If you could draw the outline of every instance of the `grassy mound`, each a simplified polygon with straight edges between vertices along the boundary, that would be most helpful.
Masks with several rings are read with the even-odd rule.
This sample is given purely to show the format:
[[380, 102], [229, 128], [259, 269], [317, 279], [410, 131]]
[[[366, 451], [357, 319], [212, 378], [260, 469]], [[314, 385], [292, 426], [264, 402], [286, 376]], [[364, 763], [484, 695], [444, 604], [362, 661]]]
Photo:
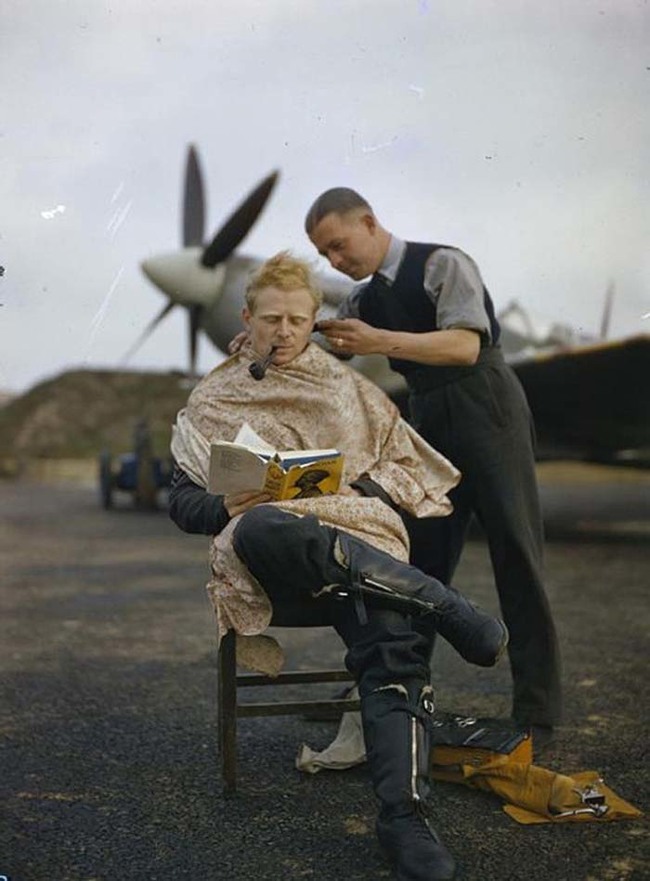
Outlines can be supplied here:
[[117, 455], [133, 449], [135, 427], [140, 420], [145, 419], [150, 430], [154, 456], [168, 457], [172, 425], [179, 409], [183, 408], [191, 389], [187, 376], [176, 372], [162, 373], [128, 371], [72, 370], [39, 384], [21, 396], [15, 398], [0, 410], [0, 458], [22, 460], [36, 458], [72, 459], [94, 457], [104, 448]]

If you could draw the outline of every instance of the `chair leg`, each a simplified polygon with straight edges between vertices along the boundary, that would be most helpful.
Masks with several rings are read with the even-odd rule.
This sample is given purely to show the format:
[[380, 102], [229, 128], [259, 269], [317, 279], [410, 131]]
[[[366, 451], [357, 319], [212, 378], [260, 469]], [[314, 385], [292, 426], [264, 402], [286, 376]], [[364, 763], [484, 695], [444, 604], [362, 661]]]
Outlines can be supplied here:
[[236, 633], [230, 629], [221, 640], [218, 656], [218, 730], [220, 757], [223, 781], [226, 794], [234, 794], [236, 789], [237, 763], [236, 745], [237, 723], [236, 659]]

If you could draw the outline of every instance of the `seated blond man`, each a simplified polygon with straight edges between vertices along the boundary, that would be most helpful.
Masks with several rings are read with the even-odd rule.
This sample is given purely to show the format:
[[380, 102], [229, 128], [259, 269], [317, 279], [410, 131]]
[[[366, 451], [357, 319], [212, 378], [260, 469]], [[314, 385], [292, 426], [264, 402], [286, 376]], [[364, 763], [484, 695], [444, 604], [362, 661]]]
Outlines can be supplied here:
[[[417, 516], [444, 516], [452, 510], [446, 494], [460, 480], [458, 471], [415, 433], [401, 418], [395, 405], [372, 383], [310, 341], [321, 298], [307, 265], [283, 252], [262, 265], [248, 286], [243, 316], [250, 342], [201, 381], [176, 419], [172, 447], [176, 468], [170, 495], [170, 516], [183, 530], [215, 535], [211, 551], [213, 597], [221, 630], [230, 626], [243, 635], [261, 633], [270, 623], [273, 603], [320, 604], [347, 647], [346, 664], [358, 684], [364, 733], [373, 786], [380, 803], [377, 833], [401, 881], [429, 881], [454, 877], [454, 859], [427, 821], [423, 808], [429, 791], [428, 763], [430, 717], [433, 710], [426, 632], [439, 632], [468, 662], [484, 666], [494, 665], [508, 643], [505, 624], [473, 607], [463, 596], [408, 564], [408, 538], [398, 510]], [[336, 495], [277, 502], [258, 492], [216, 496], [206, 492], [210, 442], [219, 439], [233, 441], [244, 424], [276, 449], [338, 448], [345, 456], [343, 488]], [[250, 366], [275, 349], [264, 379], [258, 383], [251, 377]]]

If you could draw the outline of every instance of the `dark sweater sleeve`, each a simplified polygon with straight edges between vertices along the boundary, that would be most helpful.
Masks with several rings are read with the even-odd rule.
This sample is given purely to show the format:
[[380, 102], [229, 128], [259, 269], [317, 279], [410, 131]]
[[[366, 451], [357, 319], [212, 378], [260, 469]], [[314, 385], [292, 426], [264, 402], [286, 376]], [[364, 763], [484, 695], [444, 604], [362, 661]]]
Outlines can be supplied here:
[[192, 481], [189, 477], [175, 462], [169, 493], [169, 515], [179, 528], [186, 532], [210, 535], [215, 535], [222, 531], [229, 521], [230, 517], [224, 503], [223, 496], [214, 495]]

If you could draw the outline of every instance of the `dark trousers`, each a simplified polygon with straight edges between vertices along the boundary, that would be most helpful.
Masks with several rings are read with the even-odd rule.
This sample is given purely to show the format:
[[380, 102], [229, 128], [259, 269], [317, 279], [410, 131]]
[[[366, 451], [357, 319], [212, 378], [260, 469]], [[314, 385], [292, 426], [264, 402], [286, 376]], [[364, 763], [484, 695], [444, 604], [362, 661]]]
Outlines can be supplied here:
[[414, 630], [410, 616], [397, 611], [366, 606], [368, 622], [360, 625], [352, 599], [338, 600], [327, 595], [314, 597], [323, 587], [341, 575], [336, 569], [332, 552], [336, 534], [333, 528], [321, 525], [314, 516], [296, 517], [269, 505], [260, 505], [251, 509], [242, 517], [233, 534], [234, 550], [266, 592], [272, 603], [298, 606], [318, 603], [347, 647], [346, 666], [357, 681], [362, 698], [381, 686], [398, 683], [420, 687], [429, 681], [428, 646], [427, 638]]
[[470, 375], [431, 390], [412, 392], [410, 399], [411, 422], [418, 432], [462, 471], [462, 482], [449, 494], [455, 509], [450, 517], [407, 521], [412, 544], [411, 559], [416, 566], [447, 584], [452, 582], [473, 512], [486, 533], [502, 614], [510, 632], [509, 655], [513, 679], [513, 717], [522, 723], [555, 724], [561, 716], [560, 661], [555, 629], [542, 578], [543, 527], [534, 464], [534, 441], [532, 421], [525, 395], [513, 371], [502, 362], [482, 366]]

